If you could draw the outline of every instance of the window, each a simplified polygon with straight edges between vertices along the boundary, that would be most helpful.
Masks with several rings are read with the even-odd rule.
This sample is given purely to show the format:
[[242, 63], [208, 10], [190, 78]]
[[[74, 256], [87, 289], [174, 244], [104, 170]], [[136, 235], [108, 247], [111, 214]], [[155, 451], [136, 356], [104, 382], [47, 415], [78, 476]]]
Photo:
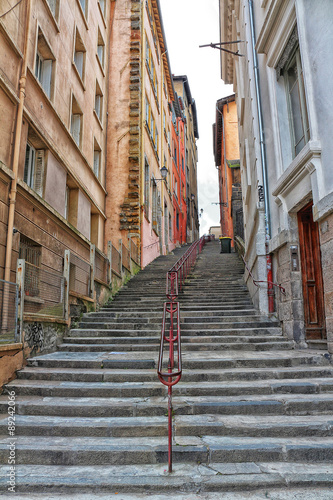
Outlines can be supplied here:
[[51, 99], [53, 90], [54, 68], [54, 64], [55, 58], [45, 38], [40, 29], [39, 28], [38, 33], [37, 47], [35, 63], [35, 75], [37, 79], [40, 83], [47, 96]]
[[66, 220], [68, 220], [69, 214], [69, 208], [70, 194], [70, 190], [68, 185], [66, 185], [65, 200], [65, 211], [64, 216]]
[[153, 59], [153, 55], [151, 50], [147, 36], [146, 37], [146, 65], [150, 79], [151, 83], [156, 99], [158, 98], [158, 85], [157, 74]]
[[151, 106], [147, 97], [146, 98], [146, 104], [145, 109], [146, 109], [145, 113], [146, 125], [156, 153], [158, 155], [159, 151], [158, 132], [158, 131], [154, 116], [151, 109]]
[[175, 178], [174, 193], [178, 201], [178, 183], [176, 179]]
[[152, 179], [152, 220], [153, 228], [158, 235], [158, 194], [157, 185], [155, 179]]
[[178, 231], [179, 229], [179, 213], [177, 210], [176, 217], [176, 225]]
[[86, 50], [81, 37], [77, 29], [76, 30], [75, 40], [74, 51], [74, 64], [77, 71], [82, 81], [84, 81], [85, 72]]
[[84, 16], [87, 17], [88, 0], [79, 0], [79, 3], [82, 9]]
[[82, 131], [83, 119], [82, 112], [74, 96], [72, 98], [71, 127], [71, 134], [74, 140], [79, 147], [81, 147]]
[[146, 217], [149, 217], [149, 197], [150, 185], [149, 166], [147, 160], [145, 160], [145, 176], [144, 195], [144, 209]]
[[48, 3], [51, 11], [53, 15], [56, 19], [58, 19], [59, 9], [59, 0], [47, 0]]
[[43, 196], [44, 180], [45, 150], [37, 150], [27, 141], [26, 150], [25, 162], [24, 171], [24, 182], [40, 196]]
[[94, 153], [93, 170], [95, 175], [99, 180], [100, 176], [101, 158], [101, 149], [95, 138], [94, 143]]
[[105, 44], [101, 34], [100, 30], [98, 30], [98, 34], [97, 51], [97, 57], [100, 63], [102, 68], [104, 69], [105, 50]]
[[95, 103], [94, 110], [100, 122], [102, 122], [102, 118], [103, 100], [103, 95], [100, 87], [97, 80], [96, 81], [95, 101]]
[[27, 264], [26, 268], [24, 284], [24, 291], [26, 296], [36, 297], [40, 297], [40, 270], [39, 270], [41, 263], [42, 247], [37, 243], [21, 234], [20, 237], [19, 258], [25, 260]]
[[169, 216], [169, 238], [172, 242], [172, 217], [170, 213]]
[[105, 15], [106, 1], [104, 0], [99, 0], [99, 3], [100, 9], [104, 17], [105, 17]]
[[41, 260], [41, 253], [42, 247], [34, 241], [28, 238], [21, 234], [20, 236], [19, 257], [20, 259], [24, 259], [26, 262], [40, 268]]
[[287, 95], [288, 111], [292, 148], [292, 154], [294, 158], [310, 139], [310, 134], [305, 96], [303, 74], [299, 49], [298, 45], [292, 56], [286, 65], [283, 71]]

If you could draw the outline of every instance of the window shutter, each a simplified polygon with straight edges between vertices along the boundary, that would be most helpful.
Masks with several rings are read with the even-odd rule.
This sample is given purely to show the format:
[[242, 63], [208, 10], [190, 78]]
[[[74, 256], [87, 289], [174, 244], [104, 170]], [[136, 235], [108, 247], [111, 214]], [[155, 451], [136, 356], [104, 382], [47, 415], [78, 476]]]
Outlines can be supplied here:
[[36, 163], [35, 174], [34, 185], [34, 189], [38, 195], [42, 197], [43, 195], [44, 173], [44, 163], [45, 165], [44, 158], [45, 154], [44, 150], [37, 150], [36, 153]]
[[100, 160], [100, 155], [101, 155], [100, 151], [96, 150], [94, 152], [94, 172], [97, 178], [99, 178]]
[[104, 45], [98, 45], [97, 50], [98, 57], [102, 66], [104, 66]]
[[24, 170], [24, 182], [28, 184], [29, 173], [30, 159], [30, 152], [31, 148], [30, 148], [29, 144], [27, 144], [26, 149], [25, 165]]
[[56, 0], [48, 0], [48, 1], [50, 8], [51, 11], [54, 16], [55, 16], [56, 12]]
[[101, 95], [96, 95], [95, 98], [95, 111], [99, 119], [101, 119]]
[[83, 66], [84, 56], [84, 52], [80, 51], [76, 51], [74, 55], [74, 61], [77, 69], [82, 79], [83, 75]]
[[73, 114], [75, 115], [72, 115], [71, 132], [74, 139], [77, 145], [80, 146], [80, 141], [81, 121], [81, 115], [77, 114]]
[[52, 65], [53, 61], [50, 59], [43, 61], [43, 65], [41, 81], [42, 86], [48, 97], [50, 98], [51, 93], [51, 89], [52, 69]]

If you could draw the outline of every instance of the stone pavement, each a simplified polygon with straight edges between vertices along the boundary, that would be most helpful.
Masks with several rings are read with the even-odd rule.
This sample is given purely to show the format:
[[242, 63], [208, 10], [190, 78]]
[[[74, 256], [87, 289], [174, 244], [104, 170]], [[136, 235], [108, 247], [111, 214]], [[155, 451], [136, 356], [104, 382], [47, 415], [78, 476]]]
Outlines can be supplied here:
[[[16, 498], [60, 498], [60, 492], [68, 498], [152, 498], [207, 499], [224, 498], [232, 500], [249, 498], [294, 499], [328, 498], [333, 483], [333, 368], [330, 356], [325, 351], [293, 350], [293, 343], [282, 337], [281, 328], [276, 319], [262, 316], [253, 307], [242, 279], [243, 267], [235, 254], [220, 254], [218, 243], [211, 242], [206, 245], [181, 295], [183, 377], [174, 390], [174, 473], [167, 474], [167, 406], [166, 389], [158, 381], [156, 371], [163, 302], [165, 298], [165, 274], [184, 249], [177, 250], [174, 255], [159, 258], [128, 283], [111, 304], [98, 312], [85, 315], [78, 328], [72, 329], [57, 352], [31, 359], [28, 366], [5, 389], [16, 394], [15, 458], [16, 462]], [[0, 396], [0, 460], [4, 465], [8, 459], [7, 395]], [[1, 466], [0, 491], [5, 491], [9, 466]]]

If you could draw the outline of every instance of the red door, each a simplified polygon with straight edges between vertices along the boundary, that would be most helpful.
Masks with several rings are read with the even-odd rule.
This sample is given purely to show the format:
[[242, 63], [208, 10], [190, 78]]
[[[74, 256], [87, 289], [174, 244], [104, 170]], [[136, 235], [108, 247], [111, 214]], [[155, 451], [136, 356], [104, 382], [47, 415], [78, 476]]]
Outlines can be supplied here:
[[307, 339], [326, 339], [324, 302], [323, 285], [318, 223], [313, 221], [312, 208], [312, 202], [298, 213], [298, 222], [300, 242], [300, 251], [304, 305], [305, 331]]

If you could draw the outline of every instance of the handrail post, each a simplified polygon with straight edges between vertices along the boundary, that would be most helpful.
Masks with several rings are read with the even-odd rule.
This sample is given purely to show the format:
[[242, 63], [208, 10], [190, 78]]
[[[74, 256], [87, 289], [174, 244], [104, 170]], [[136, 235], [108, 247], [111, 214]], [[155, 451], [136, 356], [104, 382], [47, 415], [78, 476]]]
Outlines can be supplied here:
[[[166, 294], [168, 301], [164, 303], [160, 345], [157, 374], [160, 382], [168, 387], [168, 457], [169, 473], [172, 473], [172, 387], [180, 381], [182, 374], [181, 347], [180, 322], [180, 311], [179, 302], [176, 300], [181, 290], [190, 271], [194, 265], [198, 254], [205, 242], [202, 236], [198, 241], [193, 243], [185, 253], [167, 273], [166, 280]], [[165, 342], [169, 342], [169, 357], [167, 367], [167, 372], [163, 373], [163, 355]], [[170, 317], [169, 336], [166, 335], [166, 314], [169, 313]], [[174, 350], [177, 342], [178, 361], [178, 365], [175, 370]], [[173, 317], [176, 313], [176, 319]], [[175, 327], [177, 330], [175, 335]]]
[[63, 273], [64, 279], [64, 285], [65, 289], [64, 298], [64, 318], [67, 322], [69, 318], [69, 290], [70, 268], [70, 250], [66, 249], [64, 255], [64, 269]]
[[18, 317], [19, 321], [19, 341], [22, 342], [23, 325], [24, 305], [24, 301], [25, 293], [24, 289], [25, 273], [25, 259], [17, 259], [17, 270], [16, 281], [18, 285], [19, 301]]

